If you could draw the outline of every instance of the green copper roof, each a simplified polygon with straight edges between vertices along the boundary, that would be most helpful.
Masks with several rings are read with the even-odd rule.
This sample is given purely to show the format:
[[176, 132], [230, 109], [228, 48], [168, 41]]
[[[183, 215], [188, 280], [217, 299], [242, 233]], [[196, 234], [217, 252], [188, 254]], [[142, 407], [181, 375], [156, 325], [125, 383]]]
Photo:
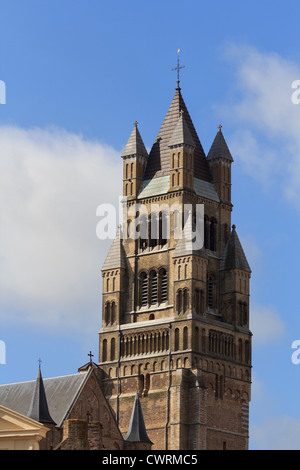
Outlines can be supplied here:
[[[170, 187], [170, 176], [168, 175], [143, 181], [138, 195], [138, 199], [142, 199], [155, 196], [161, 195], [167, 193]], [[196, 194], [200, 196], [214, 201], [219, 202], [219, 198], [214, 186], [212, 183], [198, 179], [199, 178], [194, 178], [194, 187]]]

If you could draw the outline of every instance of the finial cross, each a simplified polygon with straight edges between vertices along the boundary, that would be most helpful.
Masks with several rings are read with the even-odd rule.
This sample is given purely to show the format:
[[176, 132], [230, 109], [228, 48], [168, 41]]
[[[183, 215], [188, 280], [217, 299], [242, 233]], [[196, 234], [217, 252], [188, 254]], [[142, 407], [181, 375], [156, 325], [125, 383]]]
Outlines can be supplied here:
[[180, 79], [179, 80], [180, 74], [180, 70], [186, 67], [184, 66], [180, 66], [180, 62], [179, 57], [180, 49], [178, 49], [177, 54], [178, 54], [177, 61], [177, 67], [176, 67], [171, 70], [176, 71], [177, 71], [177, 87], [179, 87]]
[[88, 354], [88, 355], [90, 358], [90, 362], [92, 362], [92, 357], [94, 357], [94, 356], [91, 352], [91, 350]]

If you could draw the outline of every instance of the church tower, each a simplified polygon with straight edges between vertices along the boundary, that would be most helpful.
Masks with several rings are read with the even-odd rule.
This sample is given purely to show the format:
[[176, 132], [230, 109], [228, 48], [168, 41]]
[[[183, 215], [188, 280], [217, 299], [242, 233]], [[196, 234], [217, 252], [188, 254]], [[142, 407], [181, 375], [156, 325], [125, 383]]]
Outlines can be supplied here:
[[249, 405], [251, 393], [251, 333], [249, 329], [249, 284], [251, 271], [237, 234], [236, 228], [231, 222], [231, 165], [233, 160], [220, 127], [211, 148], [206, 156], [182, 96], [179, 80], [174, 96], [149, 154], [146, 149], [136, 122], [123, 153], [123, 200], [124, 218], [102, 268], [103, 283], [102, 326], [99, 335], [99, 365], [103, 371], [103, 389], [113, 411], [121, 431], [125, 438], [137, 392], [142, 408], [147, 434], [155, 450], [248, 449]]

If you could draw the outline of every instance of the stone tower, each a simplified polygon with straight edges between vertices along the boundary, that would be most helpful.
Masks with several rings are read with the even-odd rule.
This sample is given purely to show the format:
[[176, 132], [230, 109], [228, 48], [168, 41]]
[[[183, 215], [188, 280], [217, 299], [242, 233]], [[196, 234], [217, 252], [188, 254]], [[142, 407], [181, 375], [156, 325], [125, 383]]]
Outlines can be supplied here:
[[[231, 166], [233, 161], [220, 126], [210, 150], [206, 157], [186, 106], [178, 83], [173, 99], [149, 155], [146, 149], [136, 123], [123, 153], [123, 200], [124, 218], [102, 268], [103, 286], [103, 305], [102, 326], [99, 336], [99, 364], [103, 371], [103, 388], [123, 435], [127, 432], [134, 400], [138, 391], [148, 436], [157, 450], [248, 449], [249, 408], [251, 385], [251, 333], [249, 329], [249, 283], [251, 272], [235, 228], [231, 223]], [[193, 243], [198, 233], [203, 243]]]

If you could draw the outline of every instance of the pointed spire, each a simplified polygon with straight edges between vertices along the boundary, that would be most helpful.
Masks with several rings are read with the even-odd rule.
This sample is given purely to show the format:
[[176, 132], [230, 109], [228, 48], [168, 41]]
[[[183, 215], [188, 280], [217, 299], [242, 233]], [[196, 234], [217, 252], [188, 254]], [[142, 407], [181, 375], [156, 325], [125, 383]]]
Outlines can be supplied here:
[[145, 425], [141, 406], [138, 391], [136, 394], [133, 408], [128, 431], [125, 437], [125, 440], [131, 442], [143, 442], [152, 443], [149, 438], [147, 434]]
[[191, 133], [188, 127], [184, 117], [184, 113], [181, 109], [178, 121], [168, 145], [170, 147], [178, 146], [183, 144], [188, 145], [192, 147], [195, 147], [195, 143], [191, 135]]
[[151, 150], [149, 156], [144, 176], [145, 180], [151, 179], [155, 177], [165, 176], [169, 176], [170, 168], [170, 149], [169, 144], [173, 133], [178, 123], [179, 115], [182, 110], [184, 113], [184, 119], [195, 145], [194, 156], [194, 177], [206, 181], [211, 182], [210, 171], [203, 148], [200, 141], [182, 96], [180, 88], [177, 88], [169, 109], [164, 119]]
[[123, 246], [122, 235], [122, 228], [120, 224], [115, 238], [111, 246], [106, 258], [102, 267], [102, 271], [103, 270], [122, 268], [126, 268], [127, 264], [126, 259], [126, 254]]
[[121, 157], [135, 156], [137, 155], [141, 156], [148, 157], [148, 153], [146, 149], [144, 144], [137, 126], [137, 121], [134, 122], [134, 127], [127, 143], [122, 153]]
[[233, 159], [226, 142], [222, 132], [222, 127], [220, 124], [218, 127], [218, 131], [216, 135], [212, 145], [207, 156], [207, 160], [221, 159], [225, 159], [231, 161], [229, 162], [233, 162]]
[[239, 269], [251, 273], [251, 270], [247, 260], [241, 244], [237, 234], [235, 225], [233, 225], [232, 230], [226, 245], [225, 248], [222, 259], [221, 264], [220, 270]]
[[49, 412], [48, 405], [41, 372], [40, 364], [39, 362], [39, 367], [35, 385], [35, 387], [30, 406], [27, 416], [28, 417], [37, 421], [41, 423], [48, 424], [56, 424], [52, 418]]

